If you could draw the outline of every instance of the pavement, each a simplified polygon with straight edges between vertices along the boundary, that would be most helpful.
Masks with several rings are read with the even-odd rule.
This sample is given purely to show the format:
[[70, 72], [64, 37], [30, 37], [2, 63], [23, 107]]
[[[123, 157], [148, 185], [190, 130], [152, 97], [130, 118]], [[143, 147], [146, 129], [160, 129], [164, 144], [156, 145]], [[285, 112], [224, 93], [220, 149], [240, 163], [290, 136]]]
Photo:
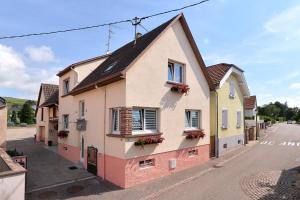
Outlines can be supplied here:
[[[103, 199], [107, 200], [116, 199], [132, 200], [136, 199], [141, 200], [162, 199], [171, 200], [178, 199], [225, 200], [245, 200], [300, 199], [300, 153], [300, 126], [296, 125], [278, 124], [262, 132], [260, 141], [252, 143], [242, 148], [232, 151], [217, 159], [214, 159], [202, 165], [177, 173], [164, 177], [127, 189], [122, 189], [99, 178], [95, 177], [84, 180], [75, 180], [40, 190], [27, 193], [26, 199], [70, 199], [75, 200], [88, 199], [92, 200], [97, 199]], [[45, 151], [53, 152], [45, 148], [41, 148]]]
[[[26, 187], [27, 192], [37, 191], [46, 188], [74, 182], [74, 181], [90, 179], [96, 177], [89, 173], [84, 169], [65, 159], [56, 153], [46, 148], [43, 143], [35, 142], [32, 136], [32, 131], [34, 134], [34, 128], [18, 128], [16, 129], [8, 129], [7, 134], [9, 139], [7, 142], [7, 149], [12, 149], [16, 148], [18, 152], [23, 152], [27, 157], [27, 164]], [[74, 165], [77, 169], [71, 169], [68, 167], [73, 167]]]

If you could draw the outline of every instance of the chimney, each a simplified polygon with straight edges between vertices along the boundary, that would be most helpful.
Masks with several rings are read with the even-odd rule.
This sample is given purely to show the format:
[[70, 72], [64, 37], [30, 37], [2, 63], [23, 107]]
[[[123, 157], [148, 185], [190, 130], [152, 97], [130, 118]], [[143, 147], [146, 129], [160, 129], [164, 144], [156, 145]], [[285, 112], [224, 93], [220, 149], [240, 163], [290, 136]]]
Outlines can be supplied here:
[[137, 31], [135, 38], [136, 39], [140, 38], [142, 35], [142, 33], [138, 32]]

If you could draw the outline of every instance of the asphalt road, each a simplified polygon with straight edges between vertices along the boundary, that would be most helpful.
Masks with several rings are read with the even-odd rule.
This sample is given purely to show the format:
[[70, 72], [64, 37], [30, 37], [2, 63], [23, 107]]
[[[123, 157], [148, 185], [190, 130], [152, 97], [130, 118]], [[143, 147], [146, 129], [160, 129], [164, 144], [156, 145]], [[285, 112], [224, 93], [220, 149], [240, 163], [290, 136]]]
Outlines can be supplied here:
[[[300, 172], [300, 132], [300, 126], [296, 125], [279, 124], [270, 128], [266, 136], [257, 144], [252, 146], [248, 146], [231, 153], [219, 159], [213, 160], [201, 166], [197, 167], [165, 177], [131, 188], [124, 190], [117, 188], [99, 180], [89, 180], [34, 193], [27, 195], [27, 199], [41, 199], [41, 197], [47, 197], [50, 199], [72, 199], [76, 200], [87, 199], [105, 199], [109, 200], [114, 199], [128, 199], [150, 200], [154, 199], [173, 200], [177, 199], [194, 200], [263, 200], [284, 199], [295, 200], [300, 199]], [[80, 192], [73, 193], [67, 192], [75, 188], [81, 188]]]
[[[283, 170], [289, 170], [300, 166], [300, 126], [294, 125], [280, 124], [274, 133], [268, 135], [268, 137], [240, 156], [229, 162], [223, 166], [204, 175], [200, 178], [186, 184], [182, 185], [171, 191], [167, 192], [160, 196], [160, 199], [187, 199], [220, 200], [251, 199], [242, 188], [242, 184], [243, 180], [250, 182], [253, 177], [264, 179], [264, 175], [271, 176], [270, 179], [271, 179]], [[252, 184], [252, 188], [245, 188], [251, 193], [264, 193], [258, 188], [254, 188]], [[269, 199], [263, 194], [258, 194], [257, 199]], [[280, 199], [279, 197], [274, 199]]]

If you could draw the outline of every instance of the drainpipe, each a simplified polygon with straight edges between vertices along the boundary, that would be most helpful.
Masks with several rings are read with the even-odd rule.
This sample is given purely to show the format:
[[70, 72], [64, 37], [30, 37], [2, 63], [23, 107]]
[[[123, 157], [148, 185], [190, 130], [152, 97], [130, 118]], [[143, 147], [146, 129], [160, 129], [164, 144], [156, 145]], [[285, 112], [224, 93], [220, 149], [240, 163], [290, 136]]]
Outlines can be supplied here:
[[219, 108], [218, 103], [218, 94], [215, 90], [215, 94], [216, 108], [216, 133], [215, 146], [215, 150], [216, 158], [219, 158], [219, 139], [218, 124], [219, 124], [218, 119], [219, 121], [218, 117], [219, 113], [218, 108]]
[[105, 181], [106, 177], [106, 106], [107, 108], [106, 101], [106, 96], [107, 96], [106, 94], [107, 86], [105, 86], [104, 97], [104, 127], [103, 142], [104, 142], [103, 147], [103, 165], [104, 169], [103, 178]]
[[245, 102], [245, 97], [243, 97], [243, 105], [242, 103], [243, 107], [243, 119], [244, 133], [244, 146], [246, 146], [246, 142], [247, 138], [246, 133], [247, 135], [246, 131], [247, 133], [246, 129], [245, 114], [245, 106], [244, 102], [245, 104], [244, 100]]

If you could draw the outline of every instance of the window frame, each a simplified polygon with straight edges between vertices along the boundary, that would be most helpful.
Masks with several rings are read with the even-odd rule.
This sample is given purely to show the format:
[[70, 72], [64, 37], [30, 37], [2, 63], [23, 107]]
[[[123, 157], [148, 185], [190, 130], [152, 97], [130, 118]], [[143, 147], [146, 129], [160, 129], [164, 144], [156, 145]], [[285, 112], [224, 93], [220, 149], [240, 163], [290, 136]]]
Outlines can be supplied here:
[[[67, 78], [63, 80], [63, 95], [65, 95], [69, 93], [70, 91], [70, 78]], [[68, 83], [68, 87], [66, 87], [66, 83]]]
[[[183, 63], [171, 60], [169, 60], [168, 63], [168, 79], [167, 77], [168, 82], [173, 83], [180, 84], [184, 84], [185, 82], [185, 64]], [[176, 65], [180, 66], [181, 70], [181, 82], [176, 81], [176, 72], [175, 67]], [[172, 67], [173, 68], [171, 74], [172, 72], [172, 80], [169, 80], [169, 68], [170, 64]]]
[[85, 101], [84, 100], [80, 100], [79, 103], [79, 114], [78, 112], [79, 116], [79, 119], [84, 119], [85, 117]]
[[[157, 133], [158, 131], [158, 109], [156, 108], [150, 108], [138, 107], [134, 107], [132, 110], [132, 111], [137, 110], [142, 110], [143, 115], [142, 122], [142, 130], [134, 130], [133, 128], [133, 124], [132, 126], [132, 134], [144, 134]], [[155, 123], [156, 127], [155, 131], [154, 129], [146, 129], [146, 118], [145, 111], [148, 111], [146, 110], [155, 111], [156, 116], [155, 116], [156, 118]], [[133, 123], [133, 119], [132, 122]], [[133, 113], [132, 114], [133, 116]]]
[[[186, 109], [185, 112], [184, 116], [185, 120], [185, 130], [200, 130], [202, 126], [201, 121], [202, 117], [202, 113], [201, 110], [190, 109]], [[192, 112], [194, 112], [198, 113], [198, 125], [197, 127], [193, 127], [192, 122]], [[189, 112], [190, 112], [190, 120], [189, 124], [191, 125], [187, 126], [186, 119], [186, 113]]]
[[141, 169], [150, 168], [154, 166], [155, 166], [155, 159], [153, 158], [149, 158], [151, 159], [141, 160], [139, 162], [139, 168]]
[[41, 111], [41, 121], [44, 121], [44, 108], [42, 106]]
[[[65, 114], [61, 115], [63, 116], [63, 130], [67, 130], [65, 131], [69, 130], [69, 122], [70, 124], [69, 119], [69, 114]], [[67, 118], [67, 123], [66, 122], [66, 116]], [[67, 125], [66, 127], [66, 123]]]
[[[120, 133], [120, 129], [121, 125], [120, 120], [120, 109], [118, 108], [112, 108], [111, 111], [111, 132], [112, 134], [116, 134], [119, 135]], [[115, 124], [114, 115], [114, 111], [116, 111], [119, 113], [117, 114], [118, 120], [118, 124], [117, 128], [119, 129], [115, 130], [114, 129]]]

